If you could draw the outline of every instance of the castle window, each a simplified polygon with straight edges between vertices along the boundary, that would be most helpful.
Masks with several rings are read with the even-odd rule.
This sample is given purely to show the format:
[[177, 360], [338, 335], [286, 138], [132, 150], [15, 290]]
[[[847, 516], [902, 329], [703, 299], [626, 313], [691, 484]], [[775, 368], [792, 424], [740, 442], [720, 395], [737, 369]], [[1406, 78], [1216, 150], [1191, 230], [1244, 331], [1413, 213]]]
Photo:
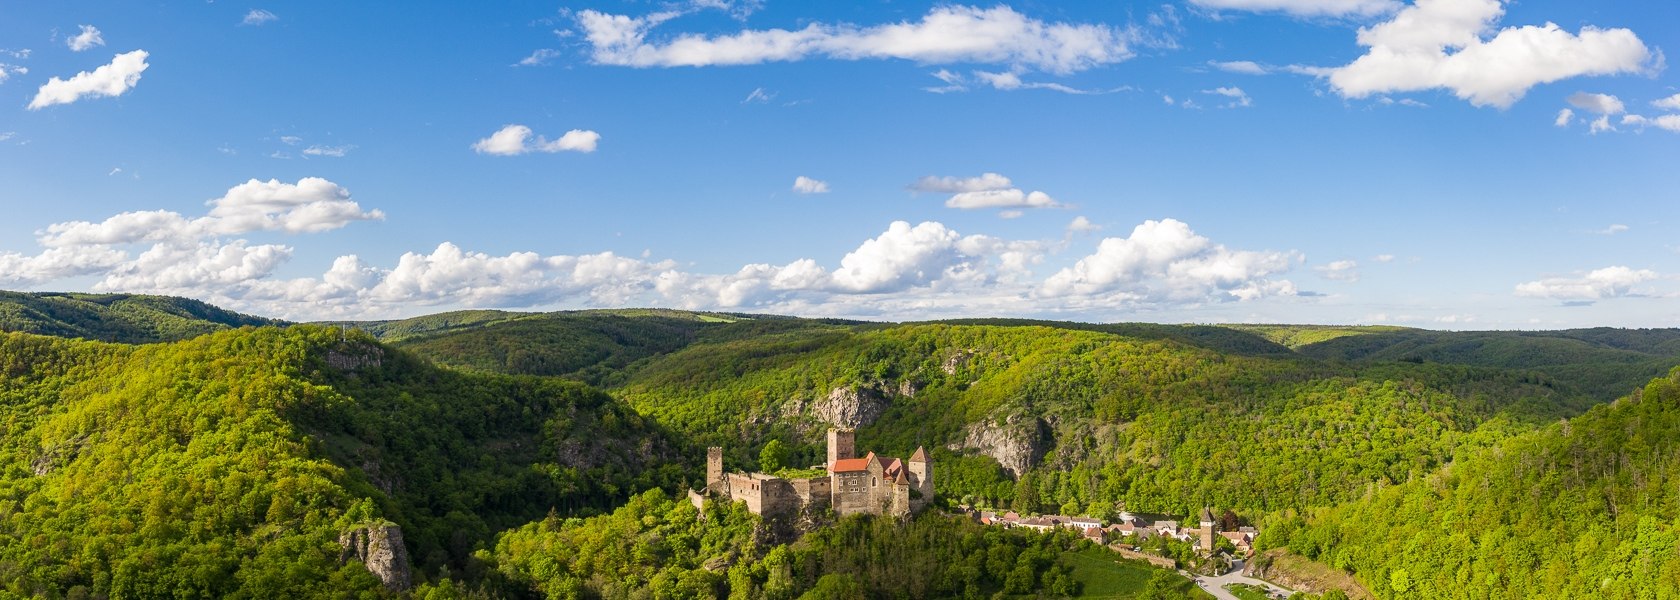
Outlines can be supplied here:
[[876, 478], [872, 477], [871, 480], [871, 487], [875, 487], [878, 483]]

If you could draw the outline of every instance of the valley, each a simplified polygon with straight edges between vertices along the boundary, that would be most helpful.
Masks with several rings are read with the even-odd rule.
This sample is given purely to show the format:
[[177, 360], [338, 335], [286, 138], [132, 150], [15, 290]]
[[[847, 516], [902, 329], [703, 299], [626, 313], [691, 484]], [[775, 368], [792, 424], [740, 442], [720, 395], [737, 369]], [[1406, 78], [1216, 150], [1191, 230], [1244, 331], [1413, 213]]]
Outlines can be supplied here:
[[[176, 299], [135, 297], [56, 314], [20, 299], [0, 341], [0, 403], [5, 431], [0, 496], [2, 590], [26, 596], [238, 595], [261, 589], [453, 596], [908, 597], [1034, 594], [1083, 597], [1201, 597], [1189, 580], [1103, 549], [1113, 540], [1069, 527], [984, 526], [981, 514], [1054, 515], [1117, 524], [1141, 513], [1192, 524], [1204, 507], [1220, 507], [1254, 546], [1253, 573], [1298, 582], [1283, 566], [1308, 558], [1358, 581], [1306, 592], [1382, 597], [1525, 597], [1542, 588], [1638, 595], [1677, 582], [1676, 548], [1672, 433], [1680, 331], [1452, 332], [1388, 328], [1236, 327], [989, 320], [893, 324], [681, 311], [469, 312], [376, 323], [289, 324], [220, 312], [122, 308], [181, 306]], [[723, 462], [745, 472], [823, 463], [830, 429], [849, 430], [884, 457], [925, 452], [934, 467], [928, 513], [909, 519], [863, 516], [783, 522], [711, 499], [697, 506], [682, 494], [707, 487], [705, 447], [721, 447]], [[1184, 540], [1140, 545], [1184, 569], [1212, 568], [1191, 532]], [[95, 341], [121, 321], [131, 343]], [[155, 323], [204, 334], [173, 342]]]

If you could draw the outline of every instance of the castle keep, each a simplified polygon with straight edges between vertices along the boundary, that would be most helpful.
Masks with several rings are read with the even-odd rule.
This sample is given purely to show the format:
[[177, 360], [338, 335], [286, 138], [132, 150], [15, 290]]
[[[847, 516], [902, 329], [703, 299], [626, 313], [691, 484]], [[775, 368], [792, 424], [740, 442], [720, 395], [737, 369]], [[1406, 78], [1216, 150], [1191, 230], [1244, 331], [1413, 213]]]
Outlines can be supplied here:
[[856, 457], [854, 431], [833, 429], [828, 431], [826, 475], [806, 478], [784, 478], [762, 473], [726, 472], [723, 468], [721, 447], [708, 448], [706, 479], [706, 493], [733, 501], [744, 501], [751, 512], [762, 515], [784, 515], [832, 508], [839, 516], [862, 513], [901, 516], [919, 512], [933, 498], [932, 463], [925, 449], [919, 447], [908, 460], [877, 456], [873, 451], [862, 457]]

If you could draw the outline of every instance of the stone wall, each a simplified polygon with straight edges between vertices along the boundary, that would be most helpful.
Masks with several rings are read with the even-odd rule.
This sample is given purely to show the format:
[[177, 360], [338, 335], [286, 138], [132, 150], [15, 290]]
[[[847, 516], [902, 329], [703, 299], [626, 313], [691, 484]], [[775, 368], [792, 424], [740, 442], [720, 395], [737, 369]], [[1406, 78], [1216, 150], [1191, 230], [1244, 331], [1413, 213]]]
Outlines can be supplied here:
[[832, 483], [830, 477], [825, 476], [805, 479], [794, 479], [789, 481], [798, 500], [803, 505], [818, 510], [826, 509], [830, 506], [832, 499]]

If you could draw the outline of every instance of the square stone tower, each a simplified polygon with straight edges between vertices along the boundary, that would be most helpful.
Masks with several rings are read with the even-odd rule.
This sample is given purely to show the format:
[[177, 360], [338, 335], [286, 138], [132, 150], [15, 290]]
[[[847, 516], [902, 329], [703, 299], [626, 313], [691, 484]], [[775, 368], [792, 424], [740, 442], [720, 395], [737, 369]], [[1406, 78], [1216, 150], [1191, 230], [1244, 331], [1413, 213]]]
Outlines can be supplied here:
[[832, 469], [835, 462], [839, 460], [855, 458], [855, 430], [828, 429], [827, 440], [827, 459], [826, 468]]
[[707, 452], [706, 475], [706, 485], [714, 492], [726, 492], [724, 485], [723, 452], [721, 447], [708, 447]]

